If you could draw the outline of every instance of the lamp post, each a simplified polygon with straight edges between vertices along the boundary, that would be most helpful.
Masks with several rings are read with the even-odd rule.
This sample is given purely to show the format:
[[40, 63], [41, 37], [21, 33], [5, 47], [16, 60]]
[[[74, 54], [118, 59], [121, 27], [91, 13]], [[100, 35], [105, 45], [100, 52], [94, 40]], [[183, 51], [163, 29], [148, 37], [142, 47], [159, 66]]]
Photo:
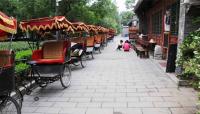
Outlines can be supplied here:
[[[56, 0], [56, 9], [55, 16], [59, 15], [58, 14], [58, 12], [59, 2], [63, 0]], [[59, 38], [59, 33], [60, 32], [56, 31], [56, 37], [57, 41]]]
[[58, 15], [58, 12], [59, 2], [63, 0], [56, 0], [56, 10], [55, 15]]

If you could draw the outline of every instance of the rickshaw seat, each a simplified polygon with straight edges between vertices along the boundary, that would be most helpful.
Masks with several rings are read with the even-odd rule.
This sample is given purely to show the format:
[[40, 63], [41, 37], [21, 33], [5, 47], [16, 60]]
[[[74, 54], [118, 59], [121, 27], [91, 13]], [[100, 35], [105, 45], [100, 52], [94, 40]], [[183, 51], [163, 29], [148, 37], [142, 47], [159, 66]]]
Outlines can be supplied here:
[[101, 37], [102, 36], [98, 35], [96, 36], [95, 37], [95, 43], [100, 44], [101, 42]]
[[36, 64], [61, 64], [65, 62], [65, 58], [66, 52], [67, 49], [69, 44], [64, 41], [47, 41], [49, 42], [45, 42], [42, 46], [42, 49], [41, 50], [37, 50], [33, 51], [32, 60], [36, 62]]
[[93, 47], [94, 45], [94, 37], [88, 37], [87, 39], [86, 46], [89, 47]]
[[13, 51], [9, 50], [0, 50], [0, 67], [5, 67], [3, 68], [11, 67], [13, 65], [14, 61], [14, 57], [12, 55], [14, 54]]

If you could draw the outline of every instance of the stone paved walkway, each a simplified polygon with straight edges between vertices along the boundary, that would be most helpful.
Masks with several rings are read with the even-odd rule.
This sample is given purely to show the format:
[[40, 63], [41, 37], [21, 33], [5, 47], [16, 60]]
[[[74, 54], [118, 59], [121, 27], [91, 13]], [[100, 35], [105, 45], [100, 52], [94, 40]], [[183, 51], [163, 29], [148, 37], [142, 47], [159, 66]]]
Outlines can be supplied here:
[[[44, 89], [38, 89], [33, 92], [31, 96], [25, 96], [23, 107], [23, 114], [193, 114], [195, 110], [195, 105], [197, 101], [196, 92], [192, 89], [185, 88], [181, 88], [177, 89], [177, 85], [158, 67], [149, 59], [139, 59], [133, 51], [129, 52], [117, 51], [115, 49], [116, 45], [114, 44], [117, 42], [110, 42], [108, 46], [102, 52], [102, 54], [96, 54], [94, 60], [87, 61], [87, 67], [83, 69], [74, 69], [72, 73], [72, 83], [70, 87], [64, 90], [62, 88], [59, 82], [51, 85]], [[33, 99], [36, 95], [40, 96], [40, 101], [34, 101]], [[116, 39], [119, 40], [119, 37]]]

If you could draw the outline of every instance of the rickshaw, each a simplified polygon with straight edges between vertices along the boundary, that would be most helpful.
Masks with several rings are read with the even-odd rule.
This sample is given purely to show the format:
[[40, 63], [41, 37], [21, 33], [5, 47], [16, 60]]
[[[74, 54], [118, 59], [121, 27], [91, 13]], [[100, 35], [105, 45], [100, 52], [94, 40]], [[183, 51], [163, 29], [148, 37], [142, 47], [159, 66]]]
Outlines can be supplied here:
[[69, 63], [74, 65], [77, 66], [81, 65], [81, 66], [83, 69], [86, 65], [86, 58], [87, 58], [86, 54], [87, 54], [85, 50], [86, 50], [86, 35], [88, 32], [88, 30], [87, 25], [86, 25], [82, 22], [76, 22], [72, 23], [74, 28], [73, 28], [75, 32], [73, 34], [77, 35], [75, 36], [70, 39], [73, 46], [71, 48], [72, 51], [71, 56], [71, 61]]
[[105, 30], [106, 29], [100, 26], [97, 26], [97, 31], [98, 33], [95, 38], [95, 50], [96, 50], [100, 51], [98, 52], [101, 53], [101, 47], [103, 50], [105, 42], [106, 41], [104, 33]]
[[[0, 50], [0, 113], [3, 114], [21, 114], [22, 97], [16, 85], [15, 79], [14, 68], [14, 53], [11, 49], [11, 43], [8, 50]], [[0, 12], [0, 40], [5, 40], [8, 36], [8, 34], [15, 34], [17, 29], [17, 22], [14, 18], [6, 16], [4, 13]], [[10, 40], [10, 44], [12, 40], [12, 38], [11, 37]], [[13, 35], [12, 36], [13, 38]]]
[[108, 41], [113, 41], [114, 37], [116, 33], [117, 32], [113, 29], [109, 29], [108, 36], [109, 34], [108, 39]]
[[94, 36], [98, 33], [97, 32], [96, 26], [92, 25], [87, 25], [89, 32], [89, 36], [85, 39], [87, 39], [86, 42], [86, 52], [89, 56], [89, 53], [92, 57], [93, 60], [94, 58], [93, 54], [94, 50], [95, 42], [95, 37], [97, 36]]
[[[32, 60], [27, 63], [31, 66], [31, 74], [28, 79], [34, 80], [36, 84], [40, 87], [45, 87], [49, 84], [54, 82], [60, 80], [62, 87], [65, 88], [69, 87], [71, 82], [71, 69], [69, 64], [67, 63], [71, 60], [70, 53], [71, 42], [70, 42], [69, 38], [66, 38], [66, 36], [59, 33], [65, 33], [62, 31], [73, 31], [73, 25], [63, 16], [56, 16], [54, 17], [49, 17], [33, 19], [26, 21], [24, 21], [20, 22], [20, 28], [21, 28], [23, 32], [34, 32], [36, 37], [36, 38], [40, 38], [42, 32], [43, 34], [45, 30], [46, 31], [50, 31], [57, 30], [56, 35], [57, 39], [44, 41], [42, 45], [38, 49], [33, 51], [32, 56]], [[35, 97], [34, 100], [39, 100], [39, 97]], [[53, 35], [50, 37], [54, 37]]]

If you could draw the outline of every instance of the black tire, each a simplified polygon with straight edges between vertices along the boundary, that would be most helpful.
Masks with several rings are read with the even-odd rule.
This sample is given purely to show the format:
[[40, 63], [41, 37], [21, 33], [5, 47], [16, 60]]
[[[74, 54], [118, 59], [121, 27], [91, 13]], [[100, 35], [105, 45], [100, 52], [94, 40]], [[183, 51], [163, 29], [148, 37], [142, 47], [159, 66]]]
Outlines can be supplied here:
[[9, 96], [1, 96], [0, 99], [3, 100], [1, 99], [5, 100], [1, 102], [0, 107], [0, 114], [21, 114], [21, 108], [17, 101], [13, 98]]
[[69, 65], [64, 65], [63, 72], [60, 76], [60, 81], [63, 88], [66, 88], [70, 86], [71, 82], [71, 69]]
[[20, 90], [18, 89], [16, 89], [15, 92], [16, 93], [13, 97], [18, 103], [20, 106], [20, 108], [22, 108], [23, 96]]
[[83, 53], [80, 58], [80, 61], [82, 68], [86, 67], [86, 63], [87, 57], [86, 53]]
[[92, 59], [94, 59], [94, 56], [92, 51], [91, 54]]
[[99, 53], [101, 53], [101, 47], [99, 47], [98, 51], [99, 49]]

